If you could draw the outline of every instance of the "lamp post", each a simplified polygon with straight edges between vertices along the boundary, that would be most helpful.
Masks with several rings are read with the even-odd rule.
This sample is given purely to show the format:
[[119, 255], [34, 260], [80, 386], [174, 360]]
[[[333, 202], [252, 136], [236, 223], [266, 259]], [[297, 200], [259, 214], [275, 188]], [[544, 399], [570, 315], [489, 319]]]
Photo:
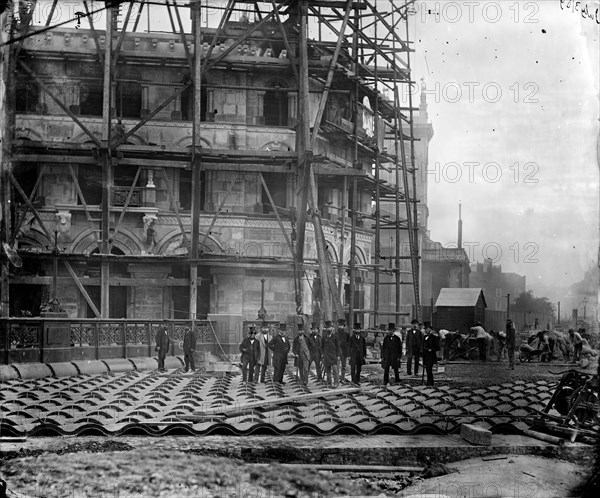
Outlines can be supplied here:
[[267, 313], [265, 308], [264, 305], [264, 289], [265, 279], [261, 279], [261, 306], [259, 310], [258, 311], [258, 319], [262, 320], [264, 321], [266, 317]]
[[51, 299], [57, 298], [57, 282], [58, 264], [57, 255], [58, 257], [57, 236], [58, 232], [56, 229], [54, 232], [54, 246], [52, 251], [53, 261], [53, 268], [52, 291], [52, 295]]
[[583, 300], [583, 318], [585, 321], [586, 317], [586, 313], [587, 297], [584, 297]]

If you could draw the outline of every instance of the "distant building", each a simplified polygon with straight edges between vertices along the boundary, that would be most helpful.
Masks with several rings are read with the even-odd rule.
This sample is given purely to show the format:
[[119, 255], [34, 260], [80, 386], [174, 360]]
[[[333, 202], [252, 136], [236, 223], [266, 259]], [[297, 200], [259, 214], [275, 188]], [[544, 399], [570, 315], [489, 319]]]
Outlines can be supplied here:
[[510, 301], [512, 304], [521, 293], [526, 291], [526, 277], [515, 273], [511, 273], [503, 272], [501, 265], [493, 265], [491, 260], [487, 259], [482, 263], [478, 262], [471, 265], [471, 272], [469, 278], [469, 287], [483, 289], [489, 309], [494, 310], [506, 310], [507, 304], [507, 295], [510, 294]]
[[442, 288], [468, 288], [470, 281], [470, 274], [471, 270], [467, 254], [463, 248], [449, 248], [443, 247], [441, 243], [432, 241], [426, 236], [424, 242], [422, 249], [422, 301], [424, 306], [431, 306], [437, 299]]

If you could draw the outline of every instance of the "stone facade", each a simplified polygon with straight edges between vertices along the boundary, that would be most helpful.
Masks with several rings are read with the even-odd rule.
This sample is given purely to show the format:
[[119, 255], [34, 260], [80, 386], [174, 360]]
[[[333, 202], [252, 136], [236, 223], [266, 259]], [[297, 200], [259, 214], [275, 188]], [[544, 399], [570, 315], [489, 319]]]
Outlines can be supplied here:
[[[98, 257], [103, 197], [101, 167], [90, 145], [92, 139], [39, 87], [33, 101], [16, 109], [16, 141], [27, 148], [46, 143], [57, 151], [35, 159], [16, 159], [14, 169], [16, 178], [30, 196], [37, 176], [42, 180], [32, 200], [44, 226], [26, 210], [24, 201], [15, 193], [15, 215], [25, 218], [15, 245], [26, 260], [23, 272], [10, 278], [14, 296], [11, 314], [19, 314], [26, 292], [43, 301], [51, 294], [52, 251], [68, 258], [88, 297], [78, 289], [65, 265], [58, 264], [56, 293], [70, 317], [95, 317], [89, 299], [100, 309], [102, 270], [110, 275], [110, 318], [157, 319], [187, 317], [190, 291], [188, 258], [199, 258], [198, 314], [228, 314], [255, 320], [261, 301], [260, 278], [265, 278], [265, 307], [274, 320], [283, 320], [296, 311], [290, 248], [262, 187], [261, 173], [281, 214], [283, 228], [289, 237], [293, 236], [300, 176], [291, 161], [286, 165], [236, 163], [230, 160], [203, 164], [198, 195], [201, 204], [199, 255], [188, 254], [191, 234], [191, 175], [189, 152], [192, 142], [191, 100], [184, 92], [134, 133], [113, 155], [109, 181], [110, 199], [109, 243], [113, 257], [104, 270]], [[297, 96], [289, 61], [257, 44], [244, 51], [235, 51], [225, 59], [240, 71], [223, 68], [212, 69], [202, 81], [203, 117], [200, 129], [202, 149], [207, 152], [293, 152], [296, 146]], [[151, 33], [129, 33], [125, 36], [113, 86], [113, 138], [124, 135], [189, 79], [183, 45], [174, 35]], [[36, 57], [26, 62], [98, 141], [101, 137], [102, 123], [97, 100], [102, 81], [91, 30], [54, 29], [46, 34], [26, 39], [24, 49]], [[323, 137], [316, 142], [315, 155], [327, 156], [342, 166], [368, 171], [370, 157], [361, 155], [354, 166], [350, 143]], [[324, 216], [324, 230], [333, 264], [348, 264], [350, 257], [350, 225], [346, 224], [344, 253], [340, 255], [340, 225], [334, 216]], [[305, 262], [309, 268], [303, 281], [304, 313], [311, 314], [311, 290], [317, 264], [313, 227], [308, 223], [305, 244]], [[342, 208], [341, 177], [327, 180], [317, 171], [318, 202], [334, 213]], [[373, 231], [365, 223], [357, 229], [357, 263], [371, 263]], [[358, 205], [361, 212], [369, 212], [373, 193], [361, 183]], [[349, 118], [343, 95], [330, 115], [339, 121]], [[268, 104], [280, 96], [285, 104], [278, 123]], [[313, 121], [321, 94], [310, 93], [310, 116]], [[358, 285], [368, 308], [370, 292], [366, 280]], [[228, 24], [232, 40], [237, 35], [235, 22]], [[24, 89], [25, 75], [17, 76], [17, 87]], [[147, 165], [135, 160], [145, 150]], [[311, 82], [311, 90], [319, 91], [319, 84]], [[225, 49], [219, 44], [213, 57]], [[107, 40], [100, 35], [101, 49]]]

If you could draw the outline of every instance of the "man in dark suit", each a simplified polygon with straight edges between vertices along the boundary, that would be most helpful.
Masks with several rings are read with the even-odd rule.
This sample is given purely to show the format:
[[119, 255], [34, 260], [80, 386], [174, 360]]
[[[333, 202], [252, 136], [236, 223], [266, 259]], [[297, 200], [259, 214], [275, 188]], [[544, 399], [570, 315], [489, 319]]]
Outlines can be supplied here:
[[284, 384], [283, 379], [288, 359], [287, 355], [288, 355], [290, 348], [290, 342], [287, 336], [287, 324], [283, 321], [280, 325], [278, 333], [269, 343], [269, 347], [273, 353], [273, 366], [274, 370], [273, 377], [274, 382], [281, 384]]
[[298, 334], [294, 340], [292, 349], [294, 354], [296, 357], [296, 363], [298, 368], [299, 380], [303, 385], [307, 385], [308, 381], [310, 358], [310, 352], [312, 347], [312, 340], [309, 335], [306, 334], [303, 325], [299, 325]]
[[241, 342], [239, 349], [242, 354], [241, 357], [241, 361], [243, 382], [247, 381], [251, 383], [254, 382], [254, 374], [260, 355], [260, 346], [258, 341], [256, 338], [256, 332], [255, 327], [251, 325], [248, 331], [248, 336]]
[[166, 327], [160, 327], [155, 337], [156, 346], [154, 350], [158, 352], [158, 370], [164, 372], [166, 371], [164, 363], [170, 344], [170, 340], [167, 333]]
[[384, 338], [381, 347], [381, 363], [384, 371], [383, 384], [386, 385], [389, 383], [389, 373], [390, 367], [394, 370], [395, 378], [395, 382], [399, 382], [399, 368], [401, 363], [402, 349], [402, 341], [398, 333], [396, 335], [396, 327], [394, 323], [388, 323], [388, 333]]
[[191, 369], [193, 373], [195, 370], [195, 364], [194, 355], [197, 343], [196, 333], [194, 328], [187, 328], [184, 335], [183, 344], [184, 359], [185, 365], [184, 371], [187, 372]]
[[419, 368], [419, 361], [422, 351], [422, 345], [423, 335], [419, 328], [419, 322], [416, 318], [411, 321], [411, 328], [407, 331], [406, 338], [407, 373], [410, 376], [412, 372], [413, 357], [414, 359], [414, 374], [417, 375]]
[[[309, 370], [314, 361], [317, 377], [317, 381], [322, 381], [323, 378], [322, 359], [321, 333], [320, 332], [318, 323], [313, 323], [311, 329], [310, 338], [312, 339], [308, 346], [311, 348], [310, 353]], [[331, 321], [325, 321], [325, 328], [331, 327]]]
[[423, 339], [423, 362], [427, 377], [426, 386], [434, 386], [433, 369], [433, 365], [437, 363], [437, 352], [440, 348], [439, 339], [436, 334], [433, 333], [431, 327], [427, 326], [425, 330], [425, 335]]
[[337, 388], [339, 384], [339, 378], [338, 361], [340, 354], [339, 336], [334, 330], [331, 321], [326, 321], [321, 343], [322, 356], [325, 374], [328, 387]]
[[351, 379], [354, 384], [360, 385], [360, 380], [361, 368], [366, 359], [366, 342], [362, 332], [362, 325], [359, 323], [355, 323], [353, 331], [354, 332], [349, 341], [349, 360], [351, 371]]
[[340, 376], [340, 380], [342, 383], [345, 382], [346, 367], [346, 363], [349, 356], [349, 347], [350, 335], [347, 328], [345, 319], [338, 319], [338, 328], [337, 332], [339, 345], [340, 349], [340, 361], [341, 367]]
[[260, 347], [260, 352], [255, 374], [256, 382], [264, 383], [267, 369], [270, 362], [270, 352], [268, 347], [269, 337], [269, 325], [264, 321], [256, 337]]

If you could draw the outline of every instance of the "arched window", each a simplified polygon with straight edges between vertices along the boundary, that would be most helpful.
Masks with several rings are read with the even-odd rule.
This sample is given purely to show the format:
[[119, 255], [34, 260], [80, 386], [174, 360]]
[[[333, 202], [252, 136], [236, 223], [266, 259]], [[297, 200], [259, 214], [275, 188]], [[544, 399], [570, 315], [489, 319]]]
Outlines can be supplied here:
[[265, 125], [270, 126], [288, 126], [288, 92], [285, 84], [278, 81], [270, 85], [271, 89], [266, 91], [264, 95], [263, 113]]

